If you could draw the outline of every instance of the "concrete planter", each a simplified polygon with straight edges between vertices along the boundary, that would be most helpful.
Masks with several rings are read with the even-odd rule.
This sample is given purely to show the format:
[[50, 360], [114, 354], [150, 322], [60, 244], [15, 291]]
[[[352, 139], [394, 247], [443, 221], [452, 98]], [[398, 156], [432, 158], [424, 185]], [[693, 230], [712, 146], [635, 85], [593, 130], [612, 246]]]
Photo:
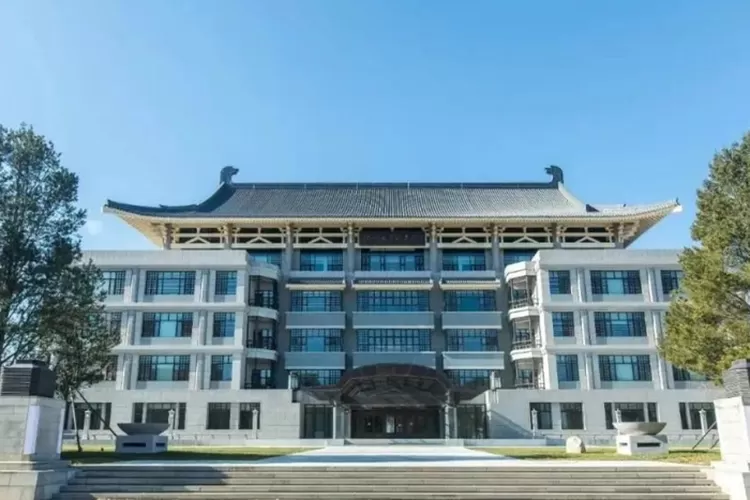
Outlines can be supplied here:
[[620, 422], [618, 423], [614, 423], [614, 426], [621, 435], [638, 436], [654, 436], [660, 433], [667, 424], [663, 422]]

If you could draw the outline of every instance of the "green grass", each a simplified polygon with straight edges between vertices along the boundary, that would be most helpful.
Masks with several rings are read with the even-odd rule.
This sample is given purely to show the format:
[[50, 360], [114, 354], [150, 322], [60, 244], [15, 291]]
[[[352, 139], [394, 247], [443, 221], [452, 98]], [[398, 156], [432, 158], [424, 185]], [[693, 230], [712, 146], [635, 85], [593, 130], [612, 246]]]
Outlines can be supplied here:
[[478, 450], [520, 459], [539, 460], [574, 460], [578, 461], [615, 460], [646, 460], [697, 465], [707, 465], [711, 462], [721, 460], [719, 451], [676, 449], [670, 450], [669, 455], [657, 456], [632, 456], [616, 455], [614, 448], [589, 448], [585, 454], [571, 455], [566, 453], [563, 447], [545, 447], [533, 448], [478, 448]]
[[75, 446], [65, 445], [61, 455], [61, 460], [67, 460], [74, 464], [91, 464], [138, 460], [179, 461], [250, 461], [286, 455], [303, 451], [309, 451], [309, 448], [267, 448], [263, 447], [255, 448], [233, 447], [171, 447], [166, 453], [158, 454], [116, 454], [112, 446], [84, 446], [82, 452], [78, 452]]

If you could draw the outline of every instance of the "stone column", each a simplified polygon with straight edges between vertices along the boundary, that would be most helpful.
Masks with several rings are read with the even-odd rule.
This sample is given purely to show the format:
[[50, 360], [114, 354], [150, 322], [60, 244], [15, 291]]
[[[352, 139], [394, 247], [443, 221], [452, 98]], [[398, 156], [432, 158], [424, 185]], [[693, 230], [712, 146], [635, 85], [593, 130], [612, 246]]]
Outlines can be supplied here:
[[259, 412], [257, 408], [253, 408], [252, 411], [252, 423], [254, 434], [254, 438], [258, 440], [259, 434]]
[[83, 431], [82, 435], [84, 440], [90, 440], [90, 434], [91, 420], [92, 414], [91, 410], [87, 408], [84, 413]]
[[337, 416], [338, 405], [334, 403], [332, 410], [332, 439], [337, 439], [337, 425], [338, 421]]
[[450, 419], [451, 407], [447, 403], [444, 407], [444, 439], [448, 441], [451, 437], [451, 426], [450, 422], [451, 418]]

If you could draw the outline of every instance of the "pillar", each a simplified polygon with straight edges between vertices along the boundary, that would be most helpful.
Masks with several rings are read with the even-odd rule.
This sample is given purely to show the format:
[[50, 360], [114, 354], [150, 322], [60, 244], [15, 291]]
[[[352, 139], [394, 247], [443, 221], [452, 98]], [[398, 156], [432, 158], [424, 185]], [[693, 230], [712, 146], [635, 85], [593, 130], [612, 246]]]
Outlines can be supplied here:
[[447, 440], [451, 438], [450, 416], [451, 410], [450, 405], [446, 404], [444, 407], [444, 438]]
[[193, 383], [191, 389], [199, 391], [203, 389], [204, 362], [205, 354], [195, 354], [195, 366], [194, 370], [192, 374], [193, 378]]
[[254, 434], [254, 438], [258, 440], [259, 434], [259, 412], [257, 408], [253, 408], [252, 411], [252, 423]]
[[92, 414], [91, 410], [87, 408], [84, 413], [83, 432], [83, 438], [87, 440], [90, 439], [90, 433], [89, 435], [91, 424], [91, 420]]
[[352, 225], [350, 224], [347, 230], [346, 266], [344, 271], [348, 273], [353, 273], [356, 269], [356, 252], [354, 238], [354, 230]]
[[338, 404], [334, 404], [332, 410], [332, 439], [337, 439], [337, 423], [338, 421], [337, 416]]

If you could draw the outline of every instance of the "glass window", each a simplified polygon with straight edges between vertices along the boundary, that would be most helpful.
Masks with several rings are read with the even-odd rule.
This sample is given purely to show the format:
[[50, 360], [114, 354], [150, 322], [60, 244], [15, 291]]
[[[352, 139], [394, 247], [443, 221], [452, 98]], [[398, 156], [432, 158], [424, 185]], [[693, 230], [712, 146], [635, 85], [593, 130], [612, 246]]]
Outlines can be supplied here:
[[583, 408], [582, 403], [560, 403], [561, 421], [561, 426], [563, 430], [580, 430], [584, 429]]
[[549, 277], [550, 293], [553, 295], [566, 295], [571, 294], [571, 285], [570, 272], [566, 270], [559, 270], [555, 271], [549, 271]]
[[429, 311], [429, 291], [403, 290], [371, 290], [365, 291], [357, 292], [357, 311], [386, 312], [404, 312]]
[[662, 270], [660, 273], [661, 277], [662, 289], [664, 298], [669, 299], [673, 292], [679, 289], [683, 276], [683, 272], [679, 270]]
[[141, 337], [189, 337], [192, 335], [193, 323], [193, 317], [192, 313], [143, 313], [142, 332]]
[[487, 418], [485, 406], [482, 404], [461, 404], [456, 406], [457, 428], [457, 438], [462, 439], [483, 439], [487, 438]]
[[579, 377], [578, 356], [574, 354], [572, 355], [557, 355], [557, 373], [559, 382], [575, 382], [579, 381]]
[[189, 378], [190, 360], [190, 355], [164, 356], [159, 356], [148, 355], [144, 356], [139, 356], [138, 381], [187, 381]]
[[211, 381], [232, 381], [232, 355], [211, 356]]
[[442, 255], [442, 270], [447, 271], [471, 271], [486, 270], [486, 256], [484, 251], [447, 250], [443, 250]]
[[276, 266], [280, 266], [281, 262], [281, 251], [265, 250], [251, 250], [247, 252], [249, 258], [251, 262], [256, 262], [272, 264]]
[[496, 351], [499, 349], [498, 342], [498, 330], [490, 330], [459, 329], [455, 330], [445, 330], [447, 337], [447, 351], [480, 352]]
[[431, 351], [431, 342], [432, 330], [424, 329], [374, 329], [372, 330], [357, 330], [357, 351], [362, 352], [418, 352]]
[[601, 337], [646, 337], [646, 329], [645, 314], [642, 312], [595, 312], [594, 316], [596, 336]]
[[290, 351], [295, 352], [339, 352], [343, 350], [342, 331], [337, 329], [290, 329]]
[[145, 295], [193, 295], [195, 288], [195, 271], [171, 271], [167, 272], [161, 271], [146, 271]]
[[648, 403], [644, 405], [643, 403], [608, 403], [604, 403], [606, 425], [607, 429], [615, 429], [613, 424], [616, 420], [616, 411], [620, 410], [620, 417], [622, 422], [654, 422], [658, 421], [657, 408], [656, 403]]
[[536, 410], [536, 429], [543, 430], [553, 429], [552, 418], [551, 403], [530, 403], [529, 406], [531, 426], [533, 427], [534, 410]]
[[134, 403], [133, 408], [133, 422], [138, 423], [169, 423], [169, 417], [170, 411], [174, 411], [174, 427], [179, 430], [184, 430], [185, 426], [186, 410], [186, 403]]
[[715, 411], [713, 403], [707, 402], [696, 402], [686, 403], [679, 403], [679, 407], [682, 429], [687, 430], [702, 430], [700, 415], [701, 410], [705, 410], [706, 420], [706, 429], [710, 428], [716, 422]]
[[236, 295], [237, 279], [237, 275], [236, 271], [217, 271], [216, 274], [215, 291], [215, 295]]
[[627, 355], [623, 356], [617, 355], [600, 355], [599, 358], [601, 381], [652, 381], [650, 360], [648, 355]]
[[311, 291], [305, 290], [303, 291], [292, 291], [291, 295], [292, 303], [292, 311], [311, 312], [321, 312], [342, 311], [342, 293], [338, 291]]
[[241, 403], [239, 410], [239, 430], [250, 430], [254, 429], [253, 411], [255, 411], [257, 416], [257, 428], [260, 429], [260, 403]]
[[253, 369], [249, 371], [249, 375], [246, 374], [245, 389], [273, 389], [275, 386], [272, 369], [265, 368], [263, 369]]
[[343, 271], [343, 251], [327, 251], [303, 250], [300, 254], [300, 270], [305, 271], [317, 271], [321, 272], [330, 271]]
[[102, 289], [107, 295], [116, 296], [123, 295], [124, 293], [126, 271], [122, 270], [120, 271], [103, 271], [102, 276], [103, 282]]
[[251, 348], [272, 350], [276, 350], [276, 334], [274, 328], [262, 328], [252, 332], [252, 335], [248, 334], [248, 338], [246, 340], [246, 347]]
[[230, 429], [230, 425], [231, 403], [208, 403], [207, 412], [207, 422], [206, 429], [213, 430], [226, 430]]
[[71, 406], [68, 402], [66, 407], [65, 420], [65, 428], [71, 430], [76, 427], [80, 430], [83, 430], [85, 423], [85, 414], [87, 410], [91, 410], [89, 430], [104, 430], [110, 425], [111, 409], [111, 403], [104, 403], [90, 402], [87, 404], [79, 402], [74, 405], [74, 412], [75, 422], [69, 417]]
[[701, 382], [709, 379], [704, 375], [693, 372], [687, 369], [681, 368], [676, 366], [672, 366], [673, 376], [675, 381], [685, 382], [696, 381]]
[[446, 370], [446, 374], [454, 384], [462, 387], [481, 388], [489, 389], [490, 385], [490, 377], [492, 372], [490, 370], [468, 369], [463, 370]]
[[464, 290], [456, 291], [444, 291], [445, 311], [492, 311], [496, 310], [496, 292], [488, 290]]
[[537, 250], [503, 250], [503, 262], [504, 266], [506, 266], [517, 263], [522, 262], [531, 261], [537, 252]]
[[295, 370], [291, 372], [297, 375], [299, 387], [310, 387], [334, 385], [338, 383], [341, 376], [341, 370]]
[[575, 337], [574, 312], [553, 312], [552, 315], [553, 337]]
[[596, 295], [609, 294], [617, 295], [632, 294], [642, 294], [640, 272], [636, 270], [628, 271], [591, 271], [591, 278], [592, 294]]
[[250, 298], [250, 306], [262, 307], [274, 309], [278, 309], [278, 296], [275, 290], [255, 290]]
[[424, 250], [406, 251], [384, 251], [362, 250], [361, 255], [361, 267], [363, 271], [420, 271], [424, 270]]
[[235, 325], [235, 313], [223, 312], [216, 312], [213, 317], [213, 338], [229, 338], [234, 337]]
[[303, 405], [303, 438], [310, 439], [323, 439], [332, 437], [332, 406], [328, 405]]

